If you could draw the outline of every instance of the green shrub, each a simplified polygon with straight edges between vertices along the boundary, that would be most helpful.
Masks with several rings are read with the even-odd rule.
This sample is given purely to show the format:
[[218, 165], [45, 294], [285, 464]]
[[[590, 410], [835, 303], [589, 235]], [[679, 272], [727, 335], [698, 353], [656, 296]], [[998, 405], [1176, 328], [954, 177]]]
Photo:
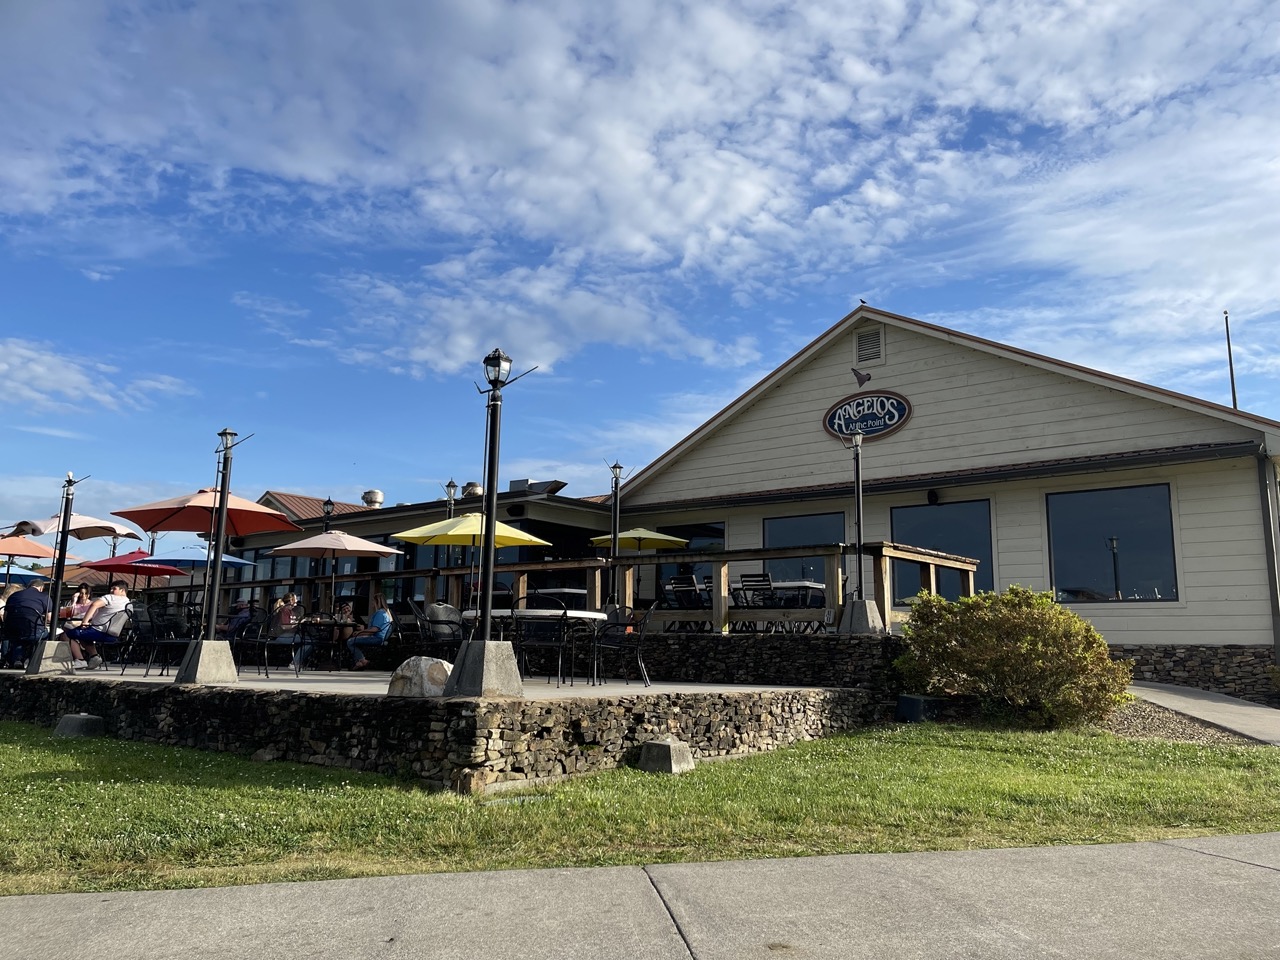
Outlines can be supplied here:
[[903, 636], [905, 651], [895, 662], [908, 689], [921, 693], [975, 696], [990, 711], [1006, 714], [1030, 725], [1046, 727], [1070, 726], [1103, 718], [1126, 698], [1125, 689], [1131, 678], [1131, 665], [1111, 660], [1104, 640], [1089, 622], [1057, 604], [1050, 595], [1014, 585], [1003, 594], [983, 593], [953, 602], [923, 591], [916, 599]]

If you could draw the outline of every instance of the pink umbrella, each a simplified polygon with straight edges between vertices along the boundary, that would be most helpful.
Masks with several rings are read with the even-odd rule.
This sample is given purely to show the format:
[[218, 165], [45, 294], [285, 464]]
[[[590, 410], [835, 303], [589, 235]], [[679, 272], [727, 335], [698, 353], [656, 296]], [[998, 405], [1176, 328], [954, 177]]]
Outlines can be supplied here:
[[[311, 537], [275, 548], [267, 552], [275, 555], [312, 557], [335, 561], [339, 557], [354, 557], [389, 556], [401, 554], [401, 550], [338, 531], [327, 531]], [[334, 599], [336, 579], [336, 561], [331, 568], [331, 599]]]

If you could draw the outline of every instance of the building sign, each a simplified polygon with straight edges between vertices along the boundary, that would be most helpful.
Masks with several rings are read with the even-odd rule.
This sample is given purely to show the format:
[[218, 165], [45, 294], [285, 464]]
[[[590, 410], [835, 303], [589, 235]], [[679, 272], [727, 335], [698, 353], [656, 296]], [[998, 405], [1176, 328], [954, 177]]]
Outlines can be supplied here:
[[911, 415], [912, 409], [909, 401], [903, 396], [887, 391], [878, 391], [859, 394], [842, 399], [829, 409], [824, 418], [824, 428], [830, 434], [838, 438], [850, 437], [855, 431], [855, 427], [860, 428], [866, 440], [878, 439], [896, 431], [905, 425]]

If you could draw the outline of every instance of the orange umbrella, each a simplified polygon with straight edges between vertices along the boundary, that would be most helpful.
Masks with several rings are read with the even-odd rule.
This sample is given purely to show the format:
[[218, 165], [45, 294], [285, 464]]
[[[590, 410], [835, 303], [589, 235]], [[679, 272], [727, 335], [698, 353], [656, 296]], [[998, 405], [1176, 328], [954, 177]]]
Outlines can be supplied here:
[[9, 559], [6, 568], [5, 586], [9, 585], [13, 557], [25, 557], [41, 559], [51, 559], [56, 556], [56, 551], [52, 548], [40, 543], [28, 540], [21, 536], [7, 536], [0, 539], [0, 556], [7, 555]]
[[[212, 532], [215, 523], [218, 504], [218, 490], [206, 487], [194, 493], [167, 500], [111, 512], [115, 515], [136, 523], [147, 532], [169, 531]], [[228, 494], [226, 536], [241, 536], [266, 532], [292, 531], [301, 529], [283, 514], [250, 500]]]

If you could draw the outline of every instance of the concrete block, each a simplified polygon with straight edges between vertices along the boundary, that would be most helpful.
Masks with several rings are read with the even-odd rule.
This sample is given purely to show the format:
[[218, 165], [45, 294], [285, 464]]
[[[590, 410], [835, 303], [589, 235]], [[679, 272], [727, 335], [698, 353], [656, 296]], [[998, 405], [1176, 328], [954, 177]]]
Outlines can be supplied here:
[[647, 741], [641, 745], [641, 751], [638, 765], [639, 769], [646, 772], [679, 774], [694, 770], [694, 761], [688, 744], [673, 737], [665, 737], [660, 739]]
[[85, 737], [102, 736], [106, 732], [103, 717], [84, 713], [63, 715], [55, 729], [55, 736], [72, 737]]

